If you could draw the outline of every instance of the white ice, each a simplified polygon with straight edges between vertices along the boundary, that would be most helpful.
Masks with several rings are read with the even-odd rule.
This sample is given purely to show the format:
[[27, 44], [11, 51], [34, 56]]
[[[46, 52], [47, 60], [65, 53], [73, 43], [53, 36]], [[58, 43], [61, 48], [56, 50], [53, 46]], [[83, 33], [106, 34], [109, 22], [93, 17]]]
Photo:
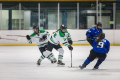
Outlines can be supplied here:
[[[0, 47], [0, 80], [120, 80], [120, 46], [111, 46], [110, 52], [109, 52], [107, 57], [105, 61], [101, 64], [99, 70], [92, 70], [97, 60], [95, 60], [87, 66], [84, 70], [80, 70], [79, 68], [69, 68], [67, 67], [71, 65], [71, 57], [70, 52], [67, 47], [63, 46], [63, 48], [65, 52], [63, 62], [67, 65], [64, 67], [57, 67], [57, 64], [51, 64], [49, 60], [45, 59], [42, 62], [40, 67], [37, 67], [36, 63], [41, 54], [39, 51], [37, 46], [12, 46], [6, 46], [4, 47]], [[73, 66], [78, 66], [82, 64], [84, 64], [83, 63], [89, 54], [90, 51], [92, 47], [90, 46], [74, 46], [73, 55]], [[53, 50], [53, 52], [56, 58], [58, 57], [58, 52], [55, 50]]]

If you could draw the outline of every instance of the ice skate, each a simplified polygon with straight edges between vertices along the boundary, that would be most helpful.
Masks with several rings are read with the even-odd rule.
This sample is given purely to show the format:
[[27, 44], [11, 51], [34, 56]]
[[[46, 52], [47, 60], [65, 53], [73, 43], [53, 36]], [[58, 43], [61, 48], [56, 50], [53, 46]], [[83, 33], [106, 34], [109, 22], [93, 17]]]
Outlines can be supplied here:
[[59, 59], [57, 65], [58, 63], [58, 68], [59, 66], [64, 67], [65, 65], [65, 63], [64, 63], [60, 60]]

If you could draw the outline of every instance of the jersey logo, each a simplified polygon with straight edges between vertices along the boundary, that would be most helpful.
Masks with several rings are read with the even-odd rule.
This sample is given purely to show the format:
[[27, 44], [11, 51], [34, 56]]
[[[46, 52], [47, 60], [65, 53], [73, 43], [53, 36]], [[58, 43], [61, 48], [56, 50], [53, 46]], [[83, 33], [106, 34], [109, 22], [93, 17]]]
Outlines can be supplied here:
[[55, 38], [57, 34], [55, 32], [54, 36]]
[[92, 32], [90, 30], [87, 32]]
[[66, 38], [62, 38], [64, 39], [65, 42], [66, 40]]
[[95, 30], [94, 26], [92, 29]]

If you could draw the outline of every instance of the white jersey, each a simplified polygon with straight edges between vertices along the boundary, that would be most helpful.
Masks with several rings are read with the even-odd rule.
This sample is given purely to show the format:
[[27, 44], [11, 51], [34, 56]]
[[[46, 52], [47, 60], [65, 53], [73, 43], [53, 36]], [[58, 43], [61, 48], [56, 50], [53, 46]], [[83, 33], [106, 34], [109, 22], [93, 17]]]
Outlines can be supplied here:
[[48, 35], [48, 39], [50, 43], [57, 45], [60, 44], [64, 44], [66, 46], [70, 45], [68, 42], [68, 38], [72, 39], [71, 38], [70, 33], [68, 33], [67, 29], [65, 33], [60, 32], [62, 31], [60, 30], [54, 33], [50, 36], [51, 35]]
[[40, 37], [41, 38], [45, 35], [49, 35], [49, 32], [44, 30], [39, 30], [39, 35], [38, 35], [34, 33], [30, 35], [31, 39], [29, 40], [28, 41], [29, 44], [33, 44], [31, 43], [36, 42], [39, 48], [40, 47], [45, 47], [43, 46], [47, 45], [48, 41], [48, 39], [43, 40], [45, 41], [41, 41]]

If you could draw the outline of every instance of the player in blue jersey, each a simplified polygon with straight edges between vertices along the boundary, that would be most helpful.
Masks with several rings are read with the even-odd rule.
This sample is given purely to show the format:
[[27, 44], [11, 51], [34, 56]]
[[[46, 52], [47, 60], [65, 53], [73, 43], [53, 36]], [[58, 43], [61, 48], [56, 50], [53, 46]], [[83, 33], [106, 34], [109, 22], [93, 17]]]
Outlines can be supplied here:
[[110, 44], [108, 40], [104, 39], [105, 38], [105, 34], [104, 33], [100, 33], [98, 37], [98, 39], [94, 40], [93, 43], [93, 48], [90, 52], [90, 54], [83, 64], [82, 66], [78, 66], [82, 69], [84, 68], [97, 57], [98, 59], [97, 63], [96, 64], [93, 69], [93, 70], [98, 69], [100, 64], [106, 59], [107, 53], [108, 53], [110, 48]]
[[103, 32], [101, 28], [102, 27], [102, 23], [100, 22], [99, 21], [95, 27], [93, 27], [86, 32], [87, 40], [89, 42], [91, 46], [93, 46], [93, 42], [97, 37], [99, 34]]

